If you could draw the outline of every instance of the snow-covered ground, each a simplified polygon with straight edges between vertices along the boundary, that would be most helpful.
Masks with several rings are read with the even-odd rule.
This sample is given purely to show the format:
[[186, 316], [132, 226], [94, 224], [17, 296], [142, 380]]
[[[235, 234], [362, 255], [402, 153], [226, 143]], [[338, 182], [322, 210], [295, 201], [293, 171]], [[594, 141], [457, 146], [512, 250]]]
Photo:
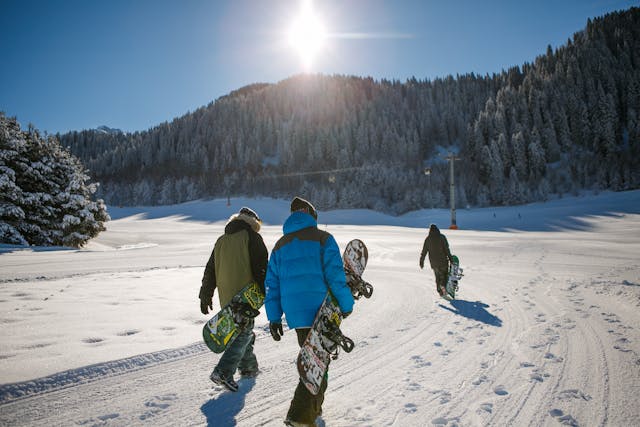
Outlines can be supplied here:
[[[532, 425], [639, 426], [640, 417], [640, 191], [563, 199], [520, 207], [458, 210], [459, 231], [448, 230], [448, 210], [423, 210], [396, 218], [363, 210], [320, 212], [320, 227], [333, 233], [341, 247], [354, 238], [365, 240], [371, 257], [364, 278], [376, 287], [372, 299], [357, 301], [354, 313], [342, 328], [357, 344], [352, 354], [342, 354], [332, 364], [321, 426]], [[228, 216], [244, 205], [254, 208], [264, 219], [263, 235], [269, 250], [281, 234], [281, 224], [288, 214], [288, 201], [236, 199], [194, 202], [176, 206], [133, 209], [112, 209], [108, 229], [82, 250], [0, 247], [0, 425], [142, 425], [281, 426], [297, 381], [295, 332], [289, 331], [279, 344], [270, 338], [264, 312], [258, 317], [256, 351], [263, 373], [254, 380], [240, 380], [240, 392], [232, 393], [213, 388], [207, 376], [219, 358], [201, 344], [201, 327], [208, 317], [199, 313], [198, 291], [206, 259]], [[458, 300], [448, 302], [437, 297], [431, 269], [419, 270], [418, 258], [427, 227], [432, 221], [442, 228], [465, 269]]]

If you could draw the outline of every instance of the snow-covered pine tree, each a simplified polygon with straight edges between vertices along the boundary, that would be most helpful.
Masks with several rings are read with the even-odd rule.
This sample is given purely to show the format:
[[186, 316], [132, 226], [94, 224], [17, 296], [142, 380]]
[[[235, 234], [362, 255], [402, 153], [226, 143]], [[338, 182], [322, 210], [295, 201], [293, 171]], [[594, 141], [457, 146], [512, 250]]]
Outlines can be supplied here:
[[102, 200], [93, 201], [91, 197], [98, 185], [87, 182], [90, 179], [79, 160], [61, 147], [57, 140], [52, 137], [44, 138], [30, 126], [28, 131], [22, 131], [17, 121], [0, 113], [0, 186], [2, 190], [0, 197], [0, 242], [12, 244], [50, 245], [79, 247], [105, 229], [103, 224], [110, 219]]
[[17, 229], [25, 217], [25, 213], [20, 206], [23, 204], [23, 195], [22, 191], [16, 184], [16, 173], [14, 169], [19, 154], [24, 151], [24, 147], [25, 143], [24, 139], [15, 137], [19, 134], [19, 125], [14, 121], [5, 120], [1, 112], [0, 114], [0, 242], [12, 244], [26, 245], [27, 241]]

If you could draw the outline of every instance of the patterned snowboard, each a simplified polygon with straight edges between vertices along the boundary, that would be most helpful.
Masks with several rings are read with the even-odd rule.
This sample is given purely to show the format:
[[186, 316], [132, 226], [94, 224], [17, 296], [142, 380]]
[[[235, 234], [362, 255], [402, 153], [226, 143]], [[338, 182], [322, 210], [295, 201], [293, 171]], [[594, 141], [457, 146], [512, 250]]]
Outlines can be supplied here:
[[[335, 299], [329, 291], [317, 314], [309, 334], [300, 350], [297, 361], [298, 374], [307, 388], [315, 396], [319, 391], [322, 380], [326, 373], [331, 356], [337, 357], [338, 347], [342, 347], [345, 352], [350, 352], [354, 347], [353, 341], [343, 335], [339, 328], [342, 318], [340, 310]], [[348, 282], [355, 298], [357, 289], [363, 288], [363, 284], [369, 286], [361, 294], [368, 298], [372, 292], [372, 286], [360, 279], [368, 260], [368, 250], [362, 241], [356, 239], [348, 243], [343, 253], [343, 261]]]
[[249, 319], [253, 318], [259, 313], [258, 309], [263, 305], [264, 295], [259, 286], [255, 283], [250, 283], [234, 296], [231, 301], [226, 305], [203, 326], [203, 338], [208, 348], [215, 353], [222, 353], [227, 347], [238, 335]]
[[458, 290], [458, 284], [463, 275], [463, 269], [459, 266], [459, 262], [458, 257], [454, 255], [453, 257], [453, 261], [450, 266], [446, 288], [446, 294], [451, 300], [455, 299], [455, 295]]

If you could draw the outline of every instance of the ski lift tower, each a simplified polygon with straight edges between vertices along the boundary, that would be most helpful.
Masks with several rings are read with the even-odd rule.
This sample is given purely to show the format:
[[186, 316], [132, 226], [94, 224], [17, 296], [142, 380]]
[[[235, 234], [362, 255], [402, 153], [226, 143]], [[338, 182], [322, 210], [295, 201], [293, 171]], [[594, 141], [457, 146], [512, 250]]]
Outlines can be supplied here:
[[458, 229], [456, 221], [455, 198], [454, 168], [454, 162], [461, 159], [457, 157], [452, 153], [454, 152], [449, 152], [449, 155], [445, 159], [449, 161], [450, 167], [450, 200], [451, 220], [451, 224], [448, 229]]

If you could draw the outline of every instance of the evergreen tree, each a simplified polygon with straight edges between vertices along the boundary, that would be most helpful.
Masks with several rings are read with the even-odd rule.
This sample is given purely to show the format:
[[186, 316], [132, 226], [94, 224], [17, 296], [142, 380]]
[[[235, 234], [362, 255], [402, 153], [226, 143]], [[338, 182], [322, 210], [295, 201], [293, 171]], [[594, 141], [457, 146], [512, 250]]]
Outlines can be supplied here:
[[30, 126], [28, 131], [22, 132], [15, 119], [8, 119], [0, 112], [0, 186], [3, 190], [0, 200], [0, 236], [2, 242], [16, 244], [81, 246], [104, 230], [104, 222], [110, 220], [102, 200], [92, 201], [91, 197], [97, 186], [88, 182], [89, 178], [79, 160], [61, 147], [54, 137], [43, 138]]

